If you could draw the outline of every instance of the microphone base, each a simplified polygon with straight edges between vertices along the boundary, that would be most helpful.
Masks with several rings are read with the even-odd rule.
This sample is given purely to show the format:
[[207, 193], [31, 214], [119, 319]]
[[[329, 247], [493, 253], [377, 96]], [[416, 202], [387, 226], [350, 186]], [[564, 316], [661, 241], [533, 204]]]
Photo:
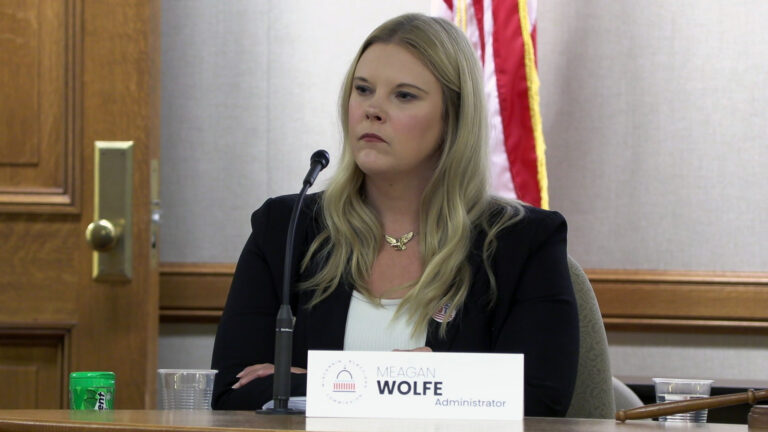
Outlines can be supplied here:
[[302, 415], [306, 414], [304, 410], [300, 410], [289, 408], [271, 408], [267, 409], [256, 410], [256, 414], [267, 415]]

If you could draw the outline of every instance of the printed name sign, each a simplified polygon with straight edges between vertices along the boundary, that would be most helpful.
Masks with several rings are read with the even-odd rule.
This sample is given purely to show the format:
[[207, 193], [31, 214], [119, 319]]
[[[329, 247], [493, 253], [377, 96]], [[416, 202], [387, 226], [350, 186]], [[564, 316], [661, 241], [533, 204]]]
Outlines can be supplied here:
[[307, 398], [306, 413], [307, 417], [341, 417], [521, 420], [523, 416], [523, 354], [511, 354], [335, 351], [311, 351], [308, 355]]

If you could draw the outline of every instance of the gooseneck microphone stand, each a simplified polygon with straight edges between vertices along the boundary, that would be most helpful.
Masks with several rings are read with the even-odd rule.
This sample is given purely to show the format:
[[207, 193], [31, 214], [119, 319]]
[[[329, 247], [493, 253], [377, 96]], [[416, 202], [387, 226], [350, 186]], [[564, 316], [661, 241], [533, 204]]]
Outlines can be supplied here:
[[294, 318], [290, 306], [290, 294], [294, 240], [298, 216], [302, 203], [307, 191], [313, 184], [317, 176], [329, 163], [329, 154], [324, 150], [317, 150], [312, 155], [310, 168], [303, 182], [303, 186], [294, 205], [290, 219], [286, 243], [281, 303], [276, 320], [275, 357], [274, 361], [273, 398], [274, 404], [273, 408], [256, 411], [263, 414], [303, 414], [305, 411], [288, 408], [291, 386], [291, 376], [293, 325]]

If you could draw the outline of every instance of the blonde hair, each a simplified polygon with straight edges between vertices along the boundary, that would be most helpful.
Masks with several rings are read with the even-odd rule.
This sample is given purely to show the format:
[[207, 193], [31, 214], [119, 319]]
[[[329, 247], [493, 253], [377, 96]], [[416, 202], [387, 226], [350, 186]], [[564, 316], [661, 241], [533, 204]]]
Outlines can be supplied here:
[[[419, 14], [406, 14], [387, 21], [372, 32], [361, 46], [346, 75], [340, 97], [340, 113], [344, 142], [340, 162], [334, 177], [322, 196], [323, 230], [311, 245], [302, 263], [303, 272], [315, 258], [322, 263], [314, 276], [298, 285], [302, 289], [315, 291], [309, 307], [324, 299], [343, 281], [370, 298], [367, 282], [384, 235], [379, 219], [367, 203], [363, 194], [364, 174], [357, 166], [348, 145], [348, 106], [355, 69], [362, 54], [372, 45], [378, 43], [396, 44], [408, 50], [423, 62], [441, 84], [443, 100], [443, 140], [438, 165], [421, 199], [419, 234], [417, 238], [420, 243], [424, 265], [422, 277], [408, 285], [409, 289], [396, 313], [406, 313], [414, 327], [414, 333], [425, 330], [434, 312], [446, 303], [450, 303], [449, 314], [457, 311], [463, 303], [473, 280], [468, 259], [473, 238], [481, 229], [487, 233], [483, 247], [483, 261], [491, 282], [491, 303], [495, 300], [496, 286], [490, 267], [490, 259], [495, 249], [496, 233], [523, 215], [523, 208], [518, 202], [507, 202], [489, 196], [487, 188], [487, 134], [486, 111], [480, 65], [469, 42], [459, 29], [448, 21]], [[446, 322], [442, 322], [439, 335], [445, 336]]]

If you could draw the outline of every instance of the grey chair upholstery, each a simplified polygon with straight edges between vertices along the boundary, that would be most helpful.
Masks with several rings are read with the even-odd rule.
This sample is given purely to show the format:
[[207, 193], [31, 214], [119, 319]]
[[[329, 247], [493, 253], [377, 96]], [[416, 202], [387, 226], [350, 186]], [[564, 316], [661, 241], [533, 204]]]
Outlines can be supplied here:
[[615, 409], [616, 411], [624, 409], [625, 410], [643, 406], [644, 404], [640, 398], [638, 397], [636, 393], [620, 380], [613, 376], [613, 386], [615, 405]]
[[575, 418], [594, 418], [613, 419], [615, 414], [615, 404], [614, 400], [612, 376], [609, 359], [607, 339], [599, 307], [591, 285], [586, 275], [581, 268], [570, 256], [568, 262], [578, 308], [580, 335], [580, 347], [578, 366], [575, 388], [572, 400], [566, 417]]

